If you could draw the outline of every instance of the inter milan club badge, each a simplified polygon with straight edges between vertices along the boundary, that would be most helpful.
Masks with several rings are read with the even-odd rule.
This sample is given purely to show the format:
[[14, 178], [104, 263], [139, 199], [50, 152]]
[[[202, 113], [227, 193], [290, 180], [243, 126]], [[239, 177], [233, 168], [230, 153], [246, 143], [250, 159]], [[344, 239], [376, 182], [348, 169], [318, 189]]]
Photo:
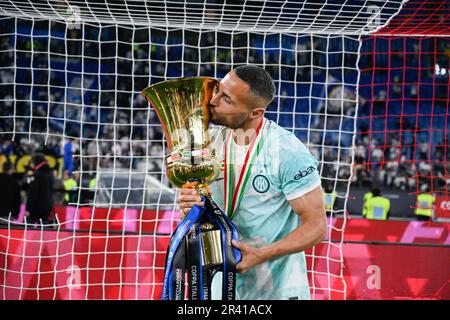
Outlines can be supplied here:
[[268, 191], [270, 186], [270, 183], [268, 179], [263, 175], [259, 174], [255, 176], [253, 180], [253, 189], [259, 193], [264, 193]]
[[225, 163], [223, 159], [221, 162], [220, 160], [219, 166], [221, 171], [224, 171], [225, 167]]

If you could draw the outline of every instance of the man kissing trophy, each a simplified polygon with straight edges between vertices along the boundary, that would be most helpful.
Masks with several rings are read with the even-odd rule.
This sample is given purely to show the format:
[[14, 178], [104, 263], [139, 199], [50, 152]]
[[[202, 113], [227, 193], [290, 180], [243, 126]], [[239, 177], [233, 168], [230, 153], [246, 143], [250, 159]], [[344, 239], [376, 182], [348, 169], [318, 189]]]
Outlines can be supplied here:
[[[163, 128], [169, 152], [165, 159], [166, 171], [169, 181], [176, 187], [186, 187], [196, 189], [203, 199], [204, 206], [195, 205], [178, 225], [171, 237], [167, 251], [162, 296], [162, 300], [184, 300], [186, 296], [190, 300], [211, 300], [211, 280], [218, 272], [222, 272], [222, 300], [235, 300], [236, 265], [241, 259], [240, 251], [232, 246], [231, 240], [239, 240], [238, 231], [234, 225], [210, 197], [208, 185], [216, 180], [220, 170], [211, 141], [209, 103], [220, 83], [217, 79], [208, 77], [191, 77], [160, 82], [143, 90], [142, 93], [154, 108]], [[187, 272], [187, 287], [185, 282]]]

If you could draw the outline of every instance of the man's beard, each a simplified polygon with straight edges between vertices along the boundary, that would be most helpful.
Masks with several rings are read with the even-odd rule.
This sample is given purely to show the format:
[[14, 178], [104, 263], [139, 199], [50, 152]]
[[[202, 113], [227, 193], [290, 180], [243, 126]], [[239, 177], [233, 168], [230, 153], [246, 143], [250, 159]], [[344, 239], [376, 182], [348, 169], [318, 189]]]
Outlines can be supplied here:
[[215, 125], [218, 125], [227, 127], [233, 129], [237, 129], [241, 127], [246, 123], [248, 116], [248, 115], [245, 116], [243, 115], [232, 120], [225, 119], [219, 116], [215, 112], [211, 111], [210, 118], [210, 122]]

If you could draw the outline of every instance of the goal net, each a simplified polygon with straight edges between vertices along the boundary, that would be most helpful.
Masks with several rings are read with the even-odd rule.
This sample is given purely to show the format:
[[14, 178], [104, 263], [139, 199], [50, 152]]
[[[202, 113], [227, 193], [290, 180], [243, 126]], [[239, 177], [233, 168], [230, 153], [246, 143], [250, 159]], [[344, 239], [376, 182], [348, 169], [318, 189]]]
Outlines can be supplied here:
[[[388, 115], [406, 113], [408, 99], [405, 93], [409, 67], [406, 60], [398, 66], [379, 64], [393, 54], [407, 54], [411, 49], [401, 42], [410, 44], [408, 33], [415, 34], [420, 58], [433, 60], [443, 68], [447, 60], [441, 62], [439, 41], [448, 41], [448, 23], [440, 16], [449, 6], [439, 7], [426, 16], [419, 15], [424, 6], [411, 6], [423, 28], [408, 24], [411, 14], [402, 14], [409, 4], [399, 0], [353, 1], [255, 1], [210, 0], [198, 1], [3, 1], [0, 5], [0, 139], [1, 146], [0, 164], [8, 161], [14, 164], [17, 177], [26, 185], [27, 167], [31, 153], [42, 151], [60, 180], [66, 174], [75, 180], [76, 186], [69, 192], [55, 191], [54, 219], [48, 223], [27, 224], [23, 206], [17, 216], [0, 217], [0, 299], [160, 299], [166, 249], [170, 236], [179, 220], [176, 202], [176, 190], [171, 187], [164, 172], [163, 159], [167, 149], [157, 116], [139, 92], [150, 85], [164, 80], [190, 76], [210, 76], [221, 78], [232, 68], [244, 64], [263, 66], [274, 78], [277, 89], [276, 98], [267, 111], [267, 117], [296, 134], [319, 161], [322, 184], [328, 193], [336, 193], [336, 205], [329, 211], [327, 239], [307, 253], [308, 271], [312, 299], [345, 299], [346, 295], [342, 249], [350, 184], [358, 176], [354, 174], [355, 149], [362, 137], [381, 136], [387, 150]], [[437, 137], [448, 136], [449, 94], [444, 88], [446, 77], [442, 84], [435, 82], [426, 84], [437, 90], [428, 98], [436, 109], [427, 115]], [[401, 74], [399, 97], [388, 99], [382, 107], [376, 107], [378, 82], [375, 72], [394, 69]], [[418, 98], [412, 115], [421, 120], [423, 111]], [[367, 171], [373, 160], [366, 158], [360, 163]], [[383, 85], [393, 89], [393, 73]], [[360, 65], [375, 58], [377, 63]], [[442, 179], [450, 178], [446, 168]], [[442, 141], [441, 146], [447, 151], [447, 142]], [[395, 102], [396, 108], [390, 108], [388, 102]], [[431, 29], [426, 41], [422, 36]], [[424, 83], [419, 79], [415, 84], [419, 87]], [[427, 70], [419, 64], [419, 72]], [[408, 132], [402, 126], [397, 131]], [[360, 116], [366, 126], [361, 127]]]

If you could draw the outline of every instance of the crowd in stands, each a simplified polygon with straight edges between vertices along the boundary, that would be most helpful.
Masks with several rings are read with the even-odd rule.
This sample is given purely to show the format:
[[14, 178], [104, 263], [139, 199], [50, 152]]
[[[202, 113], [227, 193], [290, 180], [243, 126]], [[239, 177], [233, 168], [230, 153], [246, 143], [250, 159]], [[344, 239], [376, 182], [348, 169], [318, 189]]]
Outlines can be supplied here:
[[[174, 39], [182, 37], [187, 45], [182, 48], [184, 63], [178, 63], [179, 53], [168, 51], [160, 40], [156, 40], [154, 45], [132, 45], [130, 32], [119, 28], [117, 34], [111, 28], [110, 37], [121, 41], [117, 48], [114, 41], [102, 43], [101, 49], [96, 42], [98, 29], [86, 29], [83, 49], [76, 30], [69, 32], [66, 49], [58, 40], [49, 44], [52, 54], [76, 56], [82, 54], [89, 60], [97, 61], [99, 56], [105, 57], [105, 71], [102, 77], [88, 76], [74, 77], [81, 74], [79, 66], [74, 69], [70, 83], [64, 72], [30, 72], [30, 66], [17, 66], [15, 73], [13, 66], [15, 59], [9, 38], [0, 38], [0, 48], [4, 52], [1, 64], [11, 68], [0, 68], [0, 94], [3, 98], [0, 102], [0, 155], [21, 157], [38, 151], [56, 158], [63, 158], [63, 168], [59, 168], [57, 176], [62, 178], [66, 169], [71, 177], [74, 172], [81, 172], [81, 180], [86, 184], [94, 178], [97, 169], [129, 169], [150, 173], [161, 180], [163, 173], [162, 163], [165, 152], [161, 127], [149, 104], [139, 93], [144, 88], [167, 77], [194, 75], [224, 75], [231, 67], [231, 63], [212, 63], [216, 61], [230, 61], [231, 51], [222, 48], [198, 51], [195, 45], [206, 48], [217, 40], [211, 32], [199, 40], [199, 34], [193, 34], [191, 40], [188, 34], [174, 33]], [[383, 136], [373, 134], [366, 121], [357, 120], [354, 166], [350, 166], [351, 160], [350, 135], [344, 144], [337, 138], [339, 134], [312, 134], [308, 144], [312, 152], [320, 160], [322, 176], [328, 178], [327, 183], [336, 178], [341, 181], [348, 179], [353, 171], [352, 185], [369, 187], [375, 180], [381, 187], [415, 191], [423, 188], [444, 189], [450, 186], [449, 176], [450, 164], [445, 161], [449, 156], [448, 138], [443, 132], [430, 147], [430, 138], [415, 126], [415, 132], [402, 125]], [[323, 54], [318, 54], [321, 43], [320, 39], [300, 44], [299, 64], [304, 63], [304, 68], [278, 67], [279, 55], [267, 53], [267, 67], [281, 82], [292, 77], [291, 72], [299, 74], [298, 81], [308, 81], [303, 85], [309, 88], [315, 77], [325, 77], [323, 68], [310, 68], [311, 59], [314, 66], [320, 66]], [[33, 66], [39, 70], [48, 68], [47, 42], [40, 44], [37, 37], [31, 46], [29, 38], [18, 37], [16, 49], [24, 49], [19, 53], [21, 61], [29, 61], [34, 56]], [[233, 59], [239, 62], [260, 63], [260, 53], [236, 49]], [[302, 101], [313, 101], [315, 113], [304, 117], [312, 123], [320, 123], [323, 115], [319, 102], [324, 97], [317, 95]], [[337, 116], [328, 118], [329, 126], [323, 130], [339, 128], [342, 117], [340, 109]], [[284, 87], [275, 103], [293, 103], [282, 97], [294, 95]], [[359, 110], [369, 109], [379, 96], [366, 97]], [[283, 66], [289, 66], [296, 57], [288, 51], [283, 51]], [[79, 88], [82, 80], [87, 87], [92, 82], [91, 89], [86, 89], [84, 95]], [[80, 59], [70, 58], [70, 64], [80, 64]], [[239, 39], [234, 39], [233, 45], [240, 49]], [[348, 54], [346, 64], [357, 56]], [[351, 116], [355, 106], [345, 111]], [[275, 106], [275, 110], [286, 110], [283, 106]], [[181, 50], [181, 43], [173, 48]], [[368, 66], [360, 65], [362, 71]], [[406, 91], [415, 87], [404, 87]], [[65, 161], [72, 158], [74, 163]], [[36, 52], [30, 54], [31, 47]]]

